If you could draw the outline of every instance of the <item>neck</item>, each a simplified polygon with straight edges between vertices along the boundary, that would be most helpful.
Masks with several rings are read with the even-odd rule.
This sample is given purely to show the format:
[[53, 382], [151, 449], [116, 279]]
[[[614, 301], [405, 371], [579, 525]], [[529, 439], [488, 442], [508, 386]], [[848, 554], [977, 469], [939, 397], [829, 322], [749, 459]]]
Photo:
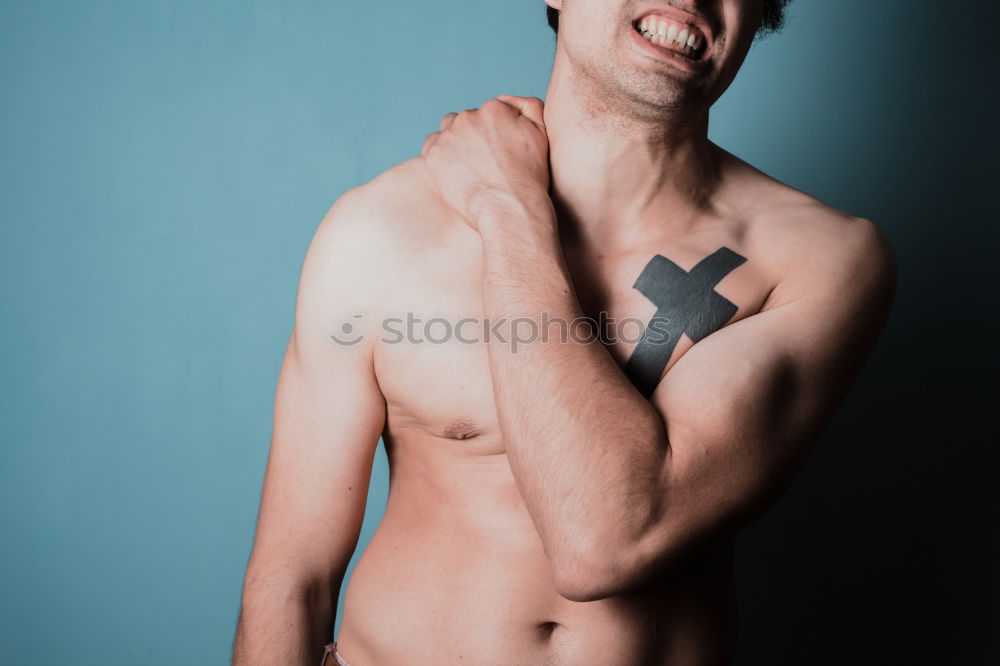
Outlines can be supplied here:
[[694, 113], [680, 109], [643, 113], [606, 101], [610, 97], [582, 78], [572, 76], [557, 58], [547, 92], [544, 116], [549, 143], [552, 199], [560, 218], [560, 227], [568, 235], [605, 241], [613, 230], [617, 238], [643, 232], [649, 224], [682, 226], [703, 208], [717, 178], [717, 159], [707, 136], [708, 112]]

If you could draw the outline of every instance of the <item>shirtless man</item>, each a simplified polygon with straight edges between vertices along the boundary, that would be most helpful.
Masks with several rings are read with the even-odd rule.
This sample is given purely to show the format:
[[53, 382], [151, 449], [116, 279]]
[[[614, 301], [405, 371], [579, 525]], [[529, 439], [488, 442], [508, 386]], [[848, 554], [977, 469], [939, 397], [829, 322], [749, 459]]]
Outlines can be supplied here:
[[[321, 224], [303, 266], [295, 325], [279, 379], [273, 439], [234, 651], [236, 664], [316, 664], [330, 638], [341, 581], [359, 535], [375, 448], [383, 437], [392, 480], [385, 515], [348, 586], [337, 650], [325, 660], [357, 666], [552, 664], [607, 666], [726, 664], [734, 656], [735, 606], [732, 564], [734, 532], [766, 507], [786, 487], [873, 348], [894, 296], [894, 255], [876, 226], [782, 185], [707, 140], [708, 110], [734, 77], [764, 16], [782, 5], [771, 0], [546, 0], [559, 13], [556, 54], [546, 101], [502, 95], [474, 110], [446, 116], [421, 153], [340, 197]], [[564, 340], [555, 323], [550, 338], [511, 345], [513, 322], [569, 321], [604, 313], [610, 322], [641, 322], [639, 336], [620, 325], [596, 343], [579, 334]], [[408, 314], [439, 321], [400, 342], [396, 332]], [[476, 322], [511, 323], [487, 341]]]

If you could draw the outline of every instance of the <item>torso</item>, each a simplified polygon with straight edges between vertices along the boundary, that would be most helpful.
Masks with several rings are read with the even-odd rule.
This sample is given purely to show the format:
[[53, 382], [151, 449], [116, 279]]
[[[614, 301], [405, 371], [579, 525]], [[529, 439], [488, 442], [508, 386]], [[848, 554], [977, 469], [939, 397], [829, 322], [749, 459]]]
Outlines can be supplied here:
[[[465, 344], [452, 337], [444, 343], [378, 343], [375, 354], [376, 375], [386, 400], [387, 420], [383, 436], [391, 471], [389, 499], [382, 522], [356, 567], [347, 590], [339, 641], [343, 655], [353, 666], [441, 664], [558, 664], [616, 666], [675, 664], [722, 664], [730, 662], [736, 634], [731, 541], [721, 538], [639, 594], [583, 603], [568, 601], [555, 591], [541, 543], [518, 491], [506, 457], [493, 397], [486, 343]], [[739, 308], [726, 325], [762, 310], [787, 258], [767, 239], [778, 231], [738, 217], [705, 219], [679, 233], [668, 225], [631, 246], [606, 254], [593, 248], [566, 248], [567, 261], [585, 313], [648, 321], [657, 308], [632, 286], [646, 264], [658, 253], [687, 271], [722, 246], [748, 259], [720, 281], [714, 290]], [[435, 316], [454, 323], [468, 316], [482, 322], [480, 279], [482, 245], [475, 231], [432, 205], [408, 206], [414, 216], [399, 228], [397, 261], [388, 269], [385, 302], [378, 305], [379, 316], [406, 319], [408, 311], [424, 322]], [[623, 367], [636, 341], [610, 344], [609, 351]], [[445, 331], [441, 322], [414, 330], [437, 339]], [[673, 351], [671, 366], [694, 344], [684, 337]], [[466, 325], [465, 336], [481, 338], [482, 326]]]

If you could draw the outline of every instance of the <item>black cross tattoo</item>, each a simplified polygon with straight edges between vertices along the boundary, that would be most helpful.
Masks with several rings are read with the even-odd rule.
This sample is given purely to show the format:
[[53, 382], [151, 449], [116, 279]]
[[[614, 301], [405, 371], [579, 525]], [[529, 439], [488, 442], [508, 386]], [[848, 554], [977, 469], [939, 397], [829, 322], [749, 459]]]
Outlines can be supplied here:
[[657, 306], [657, 311], [646, 327], [642, 338], [627, 362], [624, 372], [647, 399], [654, 391], [681, 335], [685, 334], [695, 343], [722, 327], [738, 311], [738, 306], [714, 291], [714, 287], [731, 271], [747, 260], [726, 247], [722, 247], [703, 259], [688, 272], [661, 255], [655, 255], [644, 268], [633, 286]]

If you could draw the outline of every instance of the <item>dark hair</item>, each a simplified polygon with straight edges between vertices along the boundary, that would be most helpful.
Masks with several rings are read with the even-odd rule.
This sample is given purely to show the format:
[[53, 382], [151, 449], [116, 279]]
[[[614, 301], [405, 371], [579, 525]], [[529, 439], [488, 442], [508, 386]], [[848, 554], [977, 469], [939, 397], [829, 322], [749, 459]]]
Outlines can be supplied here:
[[[757, 34], [760, 36], [780, 30], [784, 23], [786, 7], [791, 0], [764, 0], [764, 6], [763, 13]], [[559, 11], [551, 7], [546, 7], [548, 24], [554, 31], [558, 32], [558, 23]]]

